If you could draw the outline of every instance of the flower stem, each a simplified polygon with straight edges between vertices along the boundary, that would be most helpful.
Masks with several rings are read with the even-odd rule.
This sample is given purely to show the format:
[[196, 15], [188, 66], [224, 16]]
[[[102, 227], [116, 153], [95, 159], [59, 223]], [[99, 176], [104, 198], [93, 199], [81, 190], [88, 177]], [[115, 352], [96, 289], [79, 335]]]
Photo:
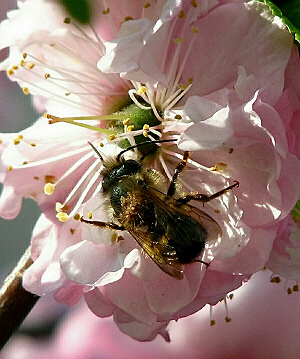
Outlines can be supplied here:
[[25, 271], [33, 262], [30, 255], [30, 246], [25, 252], [14, 269], [5, 280], [0, 290], [0, 349], [2, 348], [18, 328], [34, 306], [40, 297], [25, 290], [22, 285], [22, 278]]

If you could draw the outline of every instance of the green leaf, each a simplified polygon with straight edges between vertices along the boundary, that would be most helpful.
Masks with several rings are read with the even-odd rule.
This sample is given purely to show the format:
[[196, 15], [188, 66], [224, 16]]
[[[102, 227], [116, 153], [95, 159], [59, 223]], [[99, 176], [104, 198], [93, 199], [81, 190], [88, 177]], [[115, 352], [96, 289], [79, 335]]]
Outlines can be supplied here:
[[59, 0], [59, 1], [66, 9], [72, 18], [77, 20], [78, 21], [83, 24], [89, 23], [91, 18], [91, 9], [89, 0]]
[[287, 0], [283, 1], [279, 0], [273, 0], [273, 3], [269, 0], [257, 0], [268, 4], [273, 14], [281, 18], [288, 28], [290, 32], [294, 35], [296, 41], [297, 41], [299, 47], [300, 39], [300, 0]]

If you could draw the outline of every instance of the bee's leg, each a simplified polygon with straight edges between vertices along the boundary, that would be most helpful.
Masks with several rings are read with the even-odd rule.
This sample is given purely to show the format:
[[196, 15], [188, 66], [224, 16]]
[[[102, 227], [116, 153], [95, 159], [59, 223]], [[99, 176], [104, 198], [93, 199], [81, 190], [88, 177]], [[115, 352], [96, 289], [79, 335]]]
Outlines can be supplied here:
[[81, 223], [82, 222], [93, 225], [98, 227], [102, 227], [109, 228], [113, 230], [125, 230], [124, 227], [123, 227], [111, 222], [105, 222], [99, 221], [87, 220], [82, 217], [80, 219]]
[[186, 165], [190, 155], [190, 152], [186, 151], [185, 151], [182, 158], [181, 162], [179, 162], [175, 169], [173, 177], [170, 184], [167, 192], [167, 196], [171, 196], [170, 197], [174, 195], [176, 190], [176, 181], [180, 173], [182, 172]]
[[208, 202], [224, 194], [228, 191], [235, 187], [237, 187], [239, 186], [239, 182], [235, 180], [234, 184], [229, 186], [224, 189], [217, 192], [211, 195], [207, 195], [198, 193], [194, 194], [187, 195], [175, 201], [180, 205], [185, 204], [189, 202], [191, 200], [198, 200], [204, 203], [207, 202]]

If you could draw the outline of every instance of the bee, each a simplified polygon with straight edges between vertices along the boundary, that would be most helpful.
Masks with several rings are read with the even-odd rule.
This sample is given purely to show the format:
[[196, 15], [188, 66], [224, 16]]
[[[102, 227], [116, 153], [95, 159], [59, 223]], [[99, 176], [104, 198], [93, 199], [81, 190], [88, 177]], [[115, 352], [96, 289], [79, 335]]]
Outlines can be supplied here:
[[[236, 180], [233, 184], [211, 195], [192, 193], [175, 198], [177, 178], [186, 166], [190, 155], [189, 151], [184, 152], [183, 157], [176, 167], [171, 181], [168, 187], [167, 193], [163, 193], [161, 184], [165, 183], [164, 177], [157, 171], [142, 164], [145, 156], [140, 160], [124, 159], [124, 153], [135, 148], [143, 145], [143, 143], [133, 146], [121, 151], [113, 161], [104, 161], [97, 149], [90, 143], [92, 147], [103, 163], [104, 168], [102, 172], [102, 192], [109, 200], [115, 222], [105, 222], [81, 218], [82, 222], [99, 227], [105, 227], [113, 230], [128, 231], [144, 251], [164, 272], [177, 279], [184, 279], [184, 265], [197, 261], [203, 251], [207, 241], [219, 238], [222, 233], [220, 226], [213, 218], [200, 209], [189, 204], [191, 200], [199, 201], [203, 203], [208, 202], [222, 195], [240, 184]], [[170, 140], [158, 140], [155, 143], [172, 141]]]

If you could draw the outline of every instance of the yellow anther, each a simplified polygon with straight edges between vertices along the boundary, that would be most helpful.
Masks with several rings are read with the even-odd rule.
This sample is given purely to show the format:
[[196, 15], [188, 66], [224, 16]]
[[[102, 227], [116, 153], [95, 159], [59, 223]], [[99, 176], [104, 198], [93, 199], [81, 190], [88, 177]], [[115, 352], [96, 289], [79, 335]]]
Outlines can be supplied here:
[[7, 171], [11, 171], [13, 168], [11, 165], [7, 167]]
[[99, 144], [100, 147], [104, 147], [104, 145], [101, 141]]
[[183, 10], [181, 10], [178, 16], [180, 18], [184, 18], [185, 16], [185, 11]]
[[182, 38], [174, 38], [173, 41], [175, 44], [179, 44], [183, 43], [184, 39]]
[[182, 116], [178, 114], [176, 114], [174, 118], [174, 119], [179, 120], [183, 119], [182, 118]]
[[30, 69], [34, 68], [35, 64], [33, 63], [29, 63], [28, 65], [28, 69]]
[[131, 121], [131, 120], [132, 119], [128, 118], [123, 121], [123, 125], [129, 125]]
[[143, 136], [147, 138], [149, 135], [147, 131], [143, 131]]
[[231, 318], [230, 318], [226, 316], [225, 319], [225, 320], [227, 323], [231, 322]]
[[199, 33], [199, 31], [198, 27], [194, 26], [193, 25], [192, 30], [193, 32], [197, 34]]
[[7, 69], [7, 74], [8, 76], [12, 76], [14, 73], [13, 69], [9, 69], [8, 71]]
[[221, 173], [226, 171], [228, 167], [228, 165], [224, 163], [217, 163], [215, 166], [210, 168], [211, 171], [215, 171]]
[[72, 228], [70, 228], [70, 231], [73, 236], [76, 230]]
[[27, 53], [23, 53], [22, 57], [23, 55], [23, 59], [26, 59], [27, 55]]
[[211, 320], [210, 323], [211, 326], [215, 325], [215, 320]]
[[192, 0], [191, 3], [192, 6], [196, 8], [198, 5], [196, 0]]
[[62, 203], [58, 202], [57, 201], [55, 206], [56, 212], [60, 213], [58, 212], [62, 212], [63, 208], [63, 207]]
[[18, 137], [19, 139], [23, 139], [23, 135], [19, 135]]
[[104, 15], [111, 13], [110, 12], [110, 8], [108, 8], [101, 13]]
[[91, 213], [93, 212], [89, 212], [87, 215], [88, 218], [91, 219], [92, 219], [93, 214]]
[[33, 180], [37, 180], [41, 179], [37, 176], [32, 177], [35, 179]]
[[18, 70], [19, 68], [19, 66], [17, 65], [15, 65], [13, 66], [12, 67], [13, 70]]
[[24, 165], [28, 164], [28, 161], [24, 161], [23, 164]]
[[194, 80], [192, 79], [194, 78], [188, 78], [188, 83], [191, 84], [192, 84]]
[[111, 134], [109, 137], [109, 141], [111, 141], [115, 139], [115, 135]]
[[134, 125], [131, 125], [127, 127], [127, 131], [129, 132], [133, 130], [134, 129]]
[[50, 78], [50, 74], [49, 73], [45, 73], [44, 77], [45, 75], [45, 79], [46, 79]]
[[20, 139], [18, 138], [16, 139], [14, 139], [14, 145], [18, 145], [20, 143]]
[[123, 21], [124, 22], [126, 22], [130, 20], [134, 20], [133, 17], [129, 16], [126, 16]]
[[64, 94], [66, 95], [64, 96], [68, 96], [72, 93], [68, 92]]
[[144, 4], [144, 8], [148, 8], [152, 5], [148, 2]]
[[185, 84], [178, 84], [178, 87], [182, 90], [186, 90], [187, 89], [187, 85]]
[[77, 221], [80, 220], [81, 217], [79, 213], [76, 213], [73, 218], [75, 218], [73, 219]]
[[44, 193], [47, 195], [52, 195], [54, 193], [55, 189], [55, 185], [51, 183], [46, 183], [44, 187]]
[[36, 147], [36, 144], [34, 143], [30, 143], [30, 146], [35, 147]]
[[29, 89], [27, 87], [23, 87], [23, 92], [25, 95], [29, 95], [30, 93]]
[[149, 130], [150, 126], [148, 124], [144, 124], [143, 126], [143, 130]]
[[138, 90], [138, 94], [140, 95], [144, 94], [147, 90], [146, 86], [141, 86]]
[[58, 221], [65, 222], [69, 219], [69, 218], [68, 214], [63, 212], [58, 212], [60, 213], [57, 213], [56, 217], [60, 220]]
[[70, 24], [71, 23], [71, 19], [68, 17], [64, 19], [64, 23], [66, 24]]
[[25, 66], [26, 65], [26, 61], [22, 60], [20, 62], [20, 66]]

